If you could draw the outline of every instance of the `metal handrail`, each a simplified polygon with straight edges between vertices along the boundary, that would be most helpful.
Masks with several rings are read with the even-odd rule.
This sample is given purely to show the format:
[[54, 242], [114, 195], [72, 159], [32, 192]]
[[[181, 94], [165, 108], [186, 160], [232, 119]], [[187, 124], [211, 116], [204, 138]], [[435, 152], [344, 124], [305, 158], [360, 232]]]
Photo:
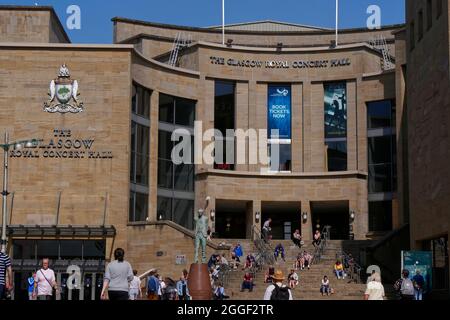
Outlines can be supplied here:
[[328, 240], [330, 240], [330, 226], [325, 226], [322, 230], [321, 236], [321, 241], [318, 247], [315, 248], [315, 253], [314, 251], [313, 259], [311, 264], [319, 263], [325, 250], [326, 249]]
[[263, 238], [261, 233], [254, 224], [252, 228], [252, 233], [254, 241], [255, 246], [257, 251], [257, 257], [255, 257], [256, 262], [260, 269], [266, 265], [273, 265], [275, 262], [275, 258], [273, 254], [274, 250], [270, 244]]
[[[361, 283], [361, 275], [362, 267], [356, 262], [355, 261], [354, 257], [352, 256], [353, 263], [349, 266], [348, 270], [350, 275], [350, 279], [351, 279], [357, 283]], [[336, 253], [336, 259], [338, 259], [342, 261], [343, 264], [345, 259], [350, 260], [350, 258], [349, 254], [348, 254], [342, 250]]]

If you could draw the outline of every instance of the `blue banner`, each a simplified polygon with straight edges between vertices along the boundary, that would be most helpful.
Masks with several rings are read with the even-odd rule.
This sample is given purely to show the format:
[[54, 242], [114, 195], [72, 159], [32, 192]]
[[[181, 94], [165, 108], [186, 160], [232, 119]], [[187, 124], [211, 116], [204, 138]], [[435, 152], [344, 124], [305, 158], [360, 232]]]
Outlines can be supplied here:
[[[268, 139], [291, 139], [291, 86], [275, 85], [270, 85], [268, 88]], [[271, 130], [279, 130], [278, 135], [274, 134], [271, 134]]]
[[424, 279], [425, 283], [423, 288], [425, 292], [429, 292], [432, 287], [432, 251], [402, 251], [402, 269], [407, 269], [409, 272], [409, 278], [413, 280], [415, 276], [421, 275]]

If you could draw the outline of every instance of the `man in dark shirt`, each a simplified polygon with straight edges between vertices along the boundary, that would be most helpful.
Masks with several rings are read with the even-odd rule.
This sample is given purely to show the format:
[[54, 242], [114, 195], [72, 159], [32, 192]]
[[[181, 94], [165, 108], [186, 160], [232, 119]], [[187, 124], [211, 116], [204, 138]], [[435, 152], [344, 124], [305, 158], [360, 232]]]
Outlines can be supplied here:
[[415, 275], [412, 280], [414, 285], [415, 296], [415, 300], [422, 300], [423, 296], [423, 292], [425, 281], [419, 270], [417, 270]]

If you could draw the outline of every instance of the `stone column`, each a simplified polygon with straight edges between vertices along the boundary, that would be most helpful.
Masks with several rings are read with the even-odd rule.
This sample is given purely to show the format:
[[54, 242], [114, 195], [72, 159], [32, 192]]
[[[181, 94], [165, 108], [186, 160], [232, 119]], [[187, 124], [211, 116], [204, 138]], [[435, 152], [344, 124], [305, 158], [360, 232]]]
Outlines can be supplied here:
[[[245, 82], [236, 82], [236, 97], [235, 120], [235, 129], [240, 129], [246, 132], [249, 128], [249, 84]], [[247, 139], [244, 144], [245, 148], [240, 158], [245, 159], [245, 163], [240, 164], [236, 162], [235, 169], [236, 167], [236, 171], [249, 171], [248, 156], [248, 146]], [[238, 154], [237, 143], [235, 146], [235, 162], [238, 158]]]
[[246, 239], [252, 239], [252, 229], [255, 222], [255, 214], [253, 208], [253, 202], [249, 201], [246, 205]]
[[150, 124], [150, 160], [149, 173], [150, 177], [149, 182], [149, 207], [148, 215], [149, 221], [157, 221], [157, 197], [158, 157], [158, 147], [159, 113], [159, 92], [154, 91], [151, 96]]
[[[261, 230], [262, 223], [262, 215], [261, 204], [261, 200], [253, 200], [253, 206], [252, 204], [253, 210], [253, 216], [254, 222], [253, 224], [257, 230]], [[259, 220], [257, 222], [256, 219], [256, 213], [259, 212], [260, 216]], [[255, 237], [254, 238], [255, 240]]]
[[292, 130], [291, 139], [292, 143], [291, 148], [292, 163], [291, 172], [303, 172], [303, 135], [302, 131], [303, 123], [303, 119], [302, 90], [302, 84], [292, 84], [292, 99], [291, 116]]
[[356, 85], [356, 81], [348, 81], [347, 84], [347, 171], [353, 171], [357, 170], [358, 154], [358, 149], [357, 116]]
[[302, 239], [305, 241], [312, 241], [312, 235], [313, 237], [312, 228], [312, 221], [311, 210], [310, 201], [308, 200], [303, 200], [301, 203], [301, 217], [302, 216], [305, 211], [307, 214], [307, 220], [304, 222], [302, 217], [300, 218], [302, 219], [301, 224], [301, 229]]

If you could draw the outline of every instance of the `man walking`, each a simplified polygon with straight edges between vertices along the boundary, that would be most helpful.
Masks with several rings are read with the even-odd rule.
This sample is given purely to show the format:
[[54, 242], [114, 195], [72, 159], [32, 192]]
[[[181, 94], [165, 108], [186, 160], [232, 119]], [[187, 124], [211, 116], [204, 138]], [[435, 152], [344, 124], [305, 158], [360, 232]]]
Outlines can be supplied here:
[[270, 238], [271, 227], [272, 219], [270, 218], [264, 222], [262, 230], [262, 235], [265, 242], [267, 242], [271, 239]]
[[189, 292], [187, 284], [187, 282], [184, 276], [181, 276], [179, 281], [176, 283], [177, 293], [179, 300], [190, 300], [189, 297]]
[[53, 289], [57, 288], [56, 278], [53, 270], [49, 268], [49, 259], [45, 257], [42, 261], [42, 268], [36, 272], [37, 292], [37, 300], [52, 300], [53, 296]]
[[414, 292], [415, 300], [422, 300], [423, 298], [423, 291], [425, 282], [424, 278], [421, 274], [419, 270], [417, 270], [415, 275], [412, 280], [413, 282], [414, 288]]
[[395, 291], [396, 290], [399, 295], [401, 300], [414, 300], [414, 286], [412, 282], [409, 278], [409, 272], [406, 268], [402, 272], [402, 278], [401, 278], [395, 282], [394, 287]]
[[7, 292], [11, 290], [13, 286], [13, 281], [12, 272], [11, 261], [9, 257], [9, 256], [2, 252], [0, 252], [0, 300], [4, 300], [6, 297]]
[[160, 284], [159, 280], [156, 276], [156, 270], [155, 270], [150, 273], [150, 275], [147, 287], [147, 295], [149, 300], [157, 300], [159, 299], [158, 294], [159, 289], [160, 291]]

